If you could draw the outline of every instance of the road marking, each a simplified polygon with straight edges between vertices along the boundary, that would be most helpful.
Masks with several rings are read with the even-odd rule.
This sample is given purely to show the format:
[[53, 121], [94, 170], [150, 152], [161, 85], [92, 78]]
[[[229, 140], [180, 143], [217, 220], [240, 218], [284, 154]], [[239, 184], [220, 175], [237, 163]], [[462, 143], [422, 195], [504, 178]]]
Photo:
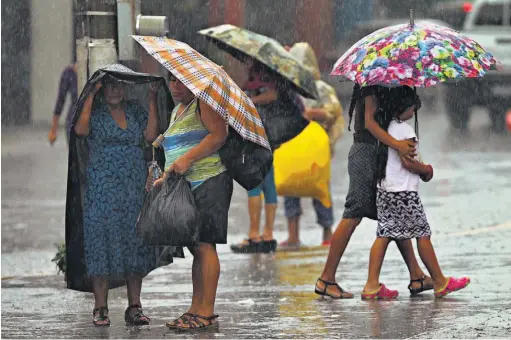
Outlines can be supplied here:
[[504, 223], [493, 226], [474, 229], [458, 232], [450, 233], [442, 235], [440, 236], [450, 236], [448, 237], [457, 236], [462, 236], [475, 235], [479, 234], [492, 232], [496, 231], [501, 230], [511, 229], [511, 221], [509, 221]]

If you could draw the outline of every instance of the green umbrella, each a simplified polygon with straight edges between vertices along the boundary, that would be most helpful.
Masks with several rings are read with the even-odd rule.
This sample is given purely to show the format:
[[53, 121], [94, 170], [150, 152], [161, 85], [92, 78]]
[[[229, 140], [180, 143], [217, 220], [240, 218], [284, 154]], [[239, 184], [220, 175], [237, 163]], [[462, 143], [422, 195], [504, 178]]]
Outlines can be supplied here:
[[213, 42], [221, 49], [243, 61], [249, 57], [264, 65], [277, 76], [278, 81], [283, 82], [289, 85], [295, 90], [302, 95], [309, 98], [316, 99], [317, 95], [313, 74], [306, 68], [276, 40], [233, 25], [226, 24], [201, 30], [198, 33], [205, 36], [209, 40]]

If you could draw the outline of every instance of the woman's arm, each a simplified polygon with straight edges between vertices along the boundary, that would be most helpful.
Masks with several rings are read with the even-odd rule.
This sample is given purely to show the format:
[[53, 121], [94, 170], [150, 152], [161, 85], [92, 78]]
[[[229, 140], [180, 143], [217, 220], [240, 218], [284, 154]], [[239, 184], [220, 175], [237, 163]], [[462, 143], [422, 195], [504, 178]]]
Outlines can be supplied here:
[[250, 98], [255, 105], [265, 105], [271, 103], [276, 100], [278, 99], [278, 94], [276, 90], [271, 88], [267, 88], [266, 91], [256, 96], [253, 96]]
[[394, 149], [398, 152], [401, 157], [408, 157], [412, 158], [416, 156], [415, 149], [415, 145], [416, 143], [405, 140], [398, 141], [387, 133], [375, 120], [374, 117], [377, 107], [377, 101], [375, 95], [370, 95], [365, 97], [365, 127], [373, 136], [386, 145]]
[[53, 115], [52, 122], [52, 126], [48, 134], [48, 138], [51, 145], [56, 141], [57, 136], [58, 124], [66, 98], [67, 94], [69, 90], [69, 84], [68, 73], [67, 68], [62, 74], [60, 79], [59, 86], [58, 94], [55, 105]]
[[74, 128], [75, 132], [78, 136], [87, 136], [89, 133], [89, 124], [90, 120], [93, 101], [95, 95], [102, 85], [101, 83], [97, 83], [94, 89], [90, 92], [83, 105], [83, 107], [79, 117]]
[[200, 117], [204, 125], [209, 132], [209, 134], [196, 146], [175, 161], [170, 167], [168, 171], [184, 174], [193, 163], [210, 155], [219, 150], [224, 143], [227, 137], [227, 132], [226, 123], [223, 118], [210, 107], [210, 106], [199, 100], [200, 110], [201, 114]]
[[158, 123], [158, 108], [157, 101], [158, 87], [154, 87], [151, 83], [151, 89], [150, 87], [148, 102], [149, 100], [149, 111], [147, 124], [146, 129], [144, 132], [144, 136], [147, 142], [151, 143], [157, 138], [159, 134]]

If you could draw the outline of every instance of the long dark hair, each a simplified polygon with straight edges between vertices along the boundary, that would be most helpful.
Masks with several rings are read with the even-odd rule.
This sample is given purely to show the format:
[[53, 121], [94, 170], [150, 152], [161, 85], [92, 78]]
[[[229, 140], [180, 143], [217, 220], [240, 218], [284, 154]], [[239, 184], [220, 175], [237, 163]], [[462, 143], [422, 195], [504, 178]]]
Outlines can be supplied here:
[[[415, 90], [407, 86], [402, 86], [390, 89], [387, 91], [383, 91], [376, 94], [378, 105], [378, 110], [375, 116], [375, 119], [382, 128], [387, 131], [392, 120], [396, 120], [399, 121], [399, 116], [415, 104], [415, 130], [418, 137], [418, 118], [417, 113], [421, 106], [421, 101]], [[386, 167], [388, 159], [388, 146], [383, 143], [379, 142], [377, 156], [376, 180], [380, 182], [386, 177]]]

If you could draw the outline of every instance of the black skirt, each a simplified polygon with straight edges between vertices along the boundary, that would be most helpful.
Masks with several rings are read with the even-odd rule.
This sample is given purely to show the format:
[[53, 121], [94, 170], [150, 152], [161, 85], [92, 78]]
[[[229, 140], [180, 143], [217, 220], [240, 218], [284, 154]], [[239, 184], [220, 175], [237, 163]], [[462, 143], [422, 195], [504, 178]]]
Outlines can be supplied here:
[[376, 168], [377, 144], [359, 142], [355, 142], [352, 146], [349, 153], [348, 160], [349, 188], [345, 203], [345, 209], [342, 217], [352, 219], [366, 217], [377, 221], [376, 196], [376, 182], [375, 178]]
[[233, 181], [226, 171], [220, 174], [207, 180], [192, 191], [195, 199], [197, 208], [199, 211], [201, 219], [201, 225], [199, 235], [199, 241], [204, 243], [217, 244], [227, 244], [228, 215], [233, 189]]

